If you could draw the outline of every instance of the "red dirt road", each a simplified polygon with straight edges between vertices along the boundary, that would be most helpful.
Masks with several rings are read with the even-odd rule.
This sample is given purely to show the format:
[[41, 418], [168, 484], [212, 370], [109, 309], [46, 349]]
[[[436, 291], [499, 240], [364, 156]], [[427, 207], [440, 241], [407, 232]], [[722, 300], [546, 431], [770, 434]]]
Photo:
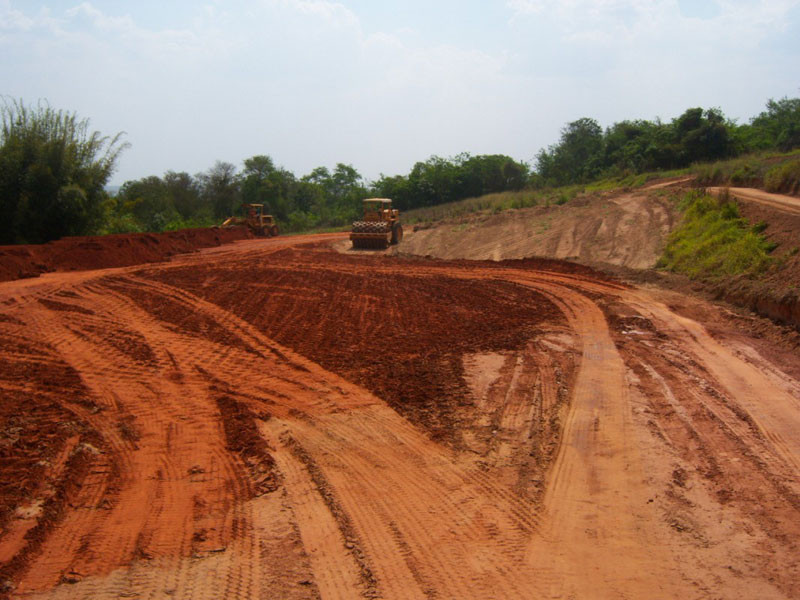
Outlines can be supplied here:
[[800, 199], [792, 196], [771, 193], [761, 190], [749, 188], [729, 187], [731, 188], [712, 187], [707, 190], [714, 194], [718, 194], [723, 190], [727, 190], [730, 194], [739, 199], [763, 205], [780, 211], [789, 214], [796, 215], [800, 215]]
[[756, 351], [745, 338], [713, 338], [702, 325], [669, 309], [657, 292], [623, 286], [586, 268], [556, 261], [448, 262], [335, 252], [329, 246], [342, 236], [334, 235], [244, 241], [144, 267], [53, 274], [0, 284], [0, 586], [9, 597], [87, 598], [148, 597], [217, 598], [797, 598], [800, 586], [800, 384]]

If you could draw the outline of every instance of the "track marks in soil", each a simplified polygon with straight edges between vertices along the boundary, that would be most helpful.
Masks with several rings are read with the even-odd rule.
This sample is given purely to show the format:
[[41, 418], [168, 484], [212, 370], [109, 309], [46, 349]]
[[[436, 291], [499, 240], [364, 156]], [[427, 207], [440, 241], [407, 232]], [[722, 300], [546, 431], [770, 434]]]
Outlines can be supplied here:
[[[104, 574], [133, 561], [178, 560], [182, 557], [223, 550], [231, 539], [241, 535], [246, 515], [237, 516], [238, 506], [250, 496], [251, 483], [246, 464], [252, 457], [246, 453], [241, 460], [229, 452], [220, 422], [228, 417], [236, 423], [236, 415], [221, 415], [206, 382], [192, 367], [213, 361], [217, 347], [204, 347], [199, 338], [172, 332], [131, 301], [101, 283], [91, 283], [77, 290], [79, 301], [93, 307], [91, 311], [72, 311], [69, 322], [63, 322], [53, 310], [26, 311], [27, 334], [47, 340], [80, 374], [100, 410], [83, 415], [108, 443], [108, 468], [95, 470], [82, 487], [78, 511], [71, 512], [46, 542], [16, 589], [21, 592], [48, 588], [61, 580], [71, 581]], [[255, 488], [266, 491], [264, 479], [254, 481]], [[109, 475], [112, 468], [118, 471], [111, 485]], [[123, 344], [119, 340], [136, 340], [137, 344]], [[257, 464], [249, 464], [250, 469], [262, 471]]]
[[[383, 597], [428, 597], [436, 590], [460, 597], [485, 597], [495, 589], [504, 597], [522, 597], [524, 589], [530, 589], [530, 575], [521, 561], [525, 542], [533, 527], [533, 504], [517, 496], [472, 465], [453, 464], [453, 456], [416, 431], [392, 411], [378, 404], [344, 414], [313, 415], [310, 419], [270, 419], [263, 427], [275, 428], [273, 439], [283, 430], [301, 445], [304, 455], [314, 457], [311, 472], [324, 475], [311, 476], [340, 528], [339, 544], [350, 544], [359, 558], [362, 551], [366, 566], [374, 577], [376, 590]], [[302, 489], [288, 490], [289, 495], [304, 493]]]
[[262, 424], [262, 430], [274, 450], [276, 462], [285, 478], [286, 493], [298, 525], [303, 544], [309, 555], [316, 582], [322, 597], [328, 599], [347, 599], [356, 595], [375, 596], [377, 592], [375, 579], [371, 569], [364, 559], [363, 550], [356, 537], [351, 523], [337, 502], [324, 476], [314, 462], [285, 429], [274, 422]]
[[[656, 518], [647, 505], [647, 492], [639, 483], [644, 477], [640, 454], [628, 434], [631, 427], [629, 399], [624, 384], [624, 365], [609, 334], [604, 315], [592, 300], [582, 294], [539, 277], [520, 274], [514, 279], [522, 285], [534, 285], [561, 307], [582, 347], [580, 363], [576, 374], [570, 407], [563, 426], [561, 446], [552, 470], [544, 500], [547, 526], [542, 539], [533, 538], [529, 550], [529, 560], [549, 574], [553, 594], [565, 591], [581, 597], [612, 597], [621, 590], [634, 597], [674, 597], [678, 589], [672, 579], [677, 571], [674, 558], [661, 544], [661, 533], [650, 525]], [[627, 565], [623, 571], [616, 567], [619, 563]], [[661, 583], [654, 589], [654, 579]]]
[[[791, 461], [783, 462], [788, 448], [774, 445], [774, 439], [764, 435], [757, 421], [762, 406], [771, 412], [776, 407], [754, 402], [746, 387], [737, 386], [742, 378], [752, 377], [751, 366], [729, 354], [724, 363], [737, 371], [737, 376], [721, 375], [714, 365], [724, 348], [694, 327], [680, 332], [683, 320], [663, 310], [645, 312], [649, 318], [639, 315], [617, 317], [612, 306], [611, 320], [614, 325], [616, 341], [631, 372], [630, 378], [642, 405], [635, 415], [652, 433], [648, 443], [657, 445], [675, 467], [669, 472], [659, 472], [662, 490], [658, 498], [665, 522], [678, 534], [685, 553], [695, 558], [689, 564], [736, 564], [737, 584], [726, 582], [720, 589], [724, 596], [733, 596], [744, 587], [750, 597], [795, 597], [798, 593], [796, 573], [798, 551], [800, 499], [797, 492], [798, 474]], [[757, 373], [762, 396], [779, 403], [783, 381], [770, 381], [769, 371]], [[717, 568], [721, 582], [723, 572]]]
[[464, 372], [476, 405], [476, 417], [465, 434], [467, 448], [481, 456], [480, 465], [508, 482], [518, 493], [540, 499], [548, 469], [555, 457], [561, 434], [561, 423], [566, 413], [570, 385], [567, 381], [574, 370], [576, 357], [573, 340], [567, 329], [553, 329], [528, 342], [522, 350], [515, 352], [473, 354], [464, 357]]
[[[223, 306], [274, 340], [371, 391], [442, 441], [458, 444], [462, 420], [467, 419], [470, 408], [463, 400], [467, 391], [461, 376], [461, 355], [472, 347], [492, 350], [519, 347], [536, 332], [540, 323], [560, 321], [560, 313], [538, 293], [497, 281], [475, 281], [468, 278], [454, 278], [448, 273], [418, 271], [416, 261], [408, 261], [408, 270], [374, 259], [367, 262], [313, 248], [307, 251], [287, 250], [272, 255], [274, 260], [247, 260], [236, 269], [208, 268], [214, 279], [213, 287], [194, 269], [180, 268], [148, 275], [148, 279], [179, 287], [218, 306]], [[311, 284], [317, 291], [311, 295], [307, 292]]]
[[[64, 362], [82, 388], [58, 406], [101, 436], [101, 447], [75, 496], [75, 504], [31, 558], [17, 591], [53, 597], [173, 596], [190, 598], [501, 597], [714, 597], [719, 589], [736, 598], [737, 581], [750, 596], [795, 596], [796, 548], [778, 534], [796, 515], [792, 440], [770, 437], [777, 414], [735, 401], [738, 380], [721, 369], [737, 357], [706, 351], [702, 333], [636, 291], [573, 268], [537, 270], [535, 264], [479, 265], [342, 257], [321, 247], [293, 248], [291, 239], [269, 244], [224, 248], [134, 272], [64, 277], [60, 288], [27, 284], [1, 294], [9, 317], [0, 319], [0, 333], [15, 345], [3, 391], [47, 393], [46, 381], [27, 383], [21, 373]], [[483, 358], [490, 362], [490, 375], [478, 383], [469, 374]], [[617, 319], [599, 309], [613, 299], [630, 312]], [[728, 492], [738, 478], [749, 478], [741, 499]], [[792, 397], [791, 388], [769, 376], [766, 382]], [[738, 546], [721, 551], [726, 532]], [[639, 339], [654, 344], [647, 350], [627, 343]]]

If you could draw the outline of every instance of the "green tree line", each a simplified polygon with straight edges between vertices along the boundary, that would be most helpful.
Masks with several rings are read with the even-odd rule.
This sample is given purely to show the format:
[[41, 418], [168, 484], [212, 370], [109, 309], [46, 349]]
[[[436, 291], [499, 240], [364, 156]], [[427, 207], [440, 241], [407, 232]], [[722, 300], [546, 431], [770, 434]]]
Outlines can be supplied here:
[[163, 177], [151, 176], [125, 183], [114, 198], [108, 231], [157, 231], [214, 224], [239, 211], [242, 203], [262, 203], [267, 213], [274, 215], [285, 231], [298, 231], [318, 227], [346, 226], [358, 217], [363, 199], [372, 196], [391, 197], [396, 207], [405, 210], [496, 192], [522, 189], [528, 182], [528, 166], [503, 155], [477, 156], [463, 154], [450, 159], [436, 157], [417, 163], [408, 176], [382, 176], [375, 182], [367, 182], [353, 166], [340, 163], [332, 170], [320, 166], [301, 178], [275, 164], [271, 156], [259, 155], [246, 159], [240, 172], [232, 163], [218, 162], [209, 169], [193, 177], [186, 173], [167, 172]]
[[739, 124], [729, 119], [718, 109], [691, 108], [670, 122], [639, 120], [627, 120], [616, 123], [604, 130], [593, 118], [582, 118], [567, 124], [562, 130], [559, 142], [536, 154], [534, 174], [530, 183], [535, 186], [556, 186], [587, 182], [604, 177], [682, 168], [698, 163], [736, 157], [746, 153], [767, 150], [789, 151], [800, 146], [800, 98], [769, 100], [765, 110], [745, 124]]
[[557, 143], [537, 153], [533, 167], [507, 156], [462, 154], [448, 158], [433, 156], [414, 165], [406, 175], [382, 176], [369, 183], [352, 165], [340, 163], [333, 168], [319, 167], [300, 177], [278, 165], [266, 154], [246, 158], [241, 167], [220, 160], [204, 172], [193, 174], [172, 171], [125, 182], [113, 197], [104, 190], [126, 145], [121, 134], [111, 137], [90, 131], [89, 121], [42, 103], [32, 107], [17, 101], [4, 100], [0, 110], [0, 244], [38, 243], [68, 235], [169, 230], [218, 224], [227, 217], [240, 212], [241, 203], [260, 203], [277, 218], [283, 231], [298, 231], [312, 228], [345, 226], [359, 215], [363, 198], [372, 196], [389, 197], [402, 211], [500, 192], [587, 182], [602, 177], [680, 168], [699, 162], [716, 160], [762, 150], [789, 150], [800, 146], [800, 99], [769, 100], [765, 110], [746, 124], [736, 124], [717, 109], [691, 108], [670, 122], [638, 120], [617, 122], [604, 130], [593, 118], [582, 118], [565, 125]]

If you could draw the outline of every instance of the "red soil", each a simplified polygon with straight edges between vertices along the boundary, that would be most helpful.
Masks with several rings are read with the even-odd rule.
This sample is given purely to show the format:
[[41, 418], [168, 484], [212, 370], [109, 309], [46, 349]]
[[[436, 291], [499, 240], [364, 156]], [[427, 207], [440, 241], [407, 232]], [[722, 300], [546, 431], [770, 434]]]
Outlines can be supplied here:
[[74, 271], [127, 266], [162, 261], [175, 254], [190, 252], [202, 248], [215, 246], [250, 237], [248, 230], [244, 228], [221, 229], [217, 228], [201, 228], [162, 233], [122, 234], [88, 237], [69, 237], [41, 245], [0, 246], [0, 282], [37, 276], [47, 272], [60, 271]]
[[510, 263], [452, 262], [335, 252], [326, 246], [343, 235], [251, 240], [141, 268], [64, 274], [0, 285], [0, 395], [9, 399], [0, 414], [0, 481], [21, 481], [1, 489], [9, 520], [0, 524], [0, 593], [42, 597], [341, 598], [545, 598], [797, 598], [800, 482], [800, 383], [760, 356], [746, 337], [717, 341], [695, 320], [676, 314], [665, 295], [622, 285], [583, 267], [552, 261]]

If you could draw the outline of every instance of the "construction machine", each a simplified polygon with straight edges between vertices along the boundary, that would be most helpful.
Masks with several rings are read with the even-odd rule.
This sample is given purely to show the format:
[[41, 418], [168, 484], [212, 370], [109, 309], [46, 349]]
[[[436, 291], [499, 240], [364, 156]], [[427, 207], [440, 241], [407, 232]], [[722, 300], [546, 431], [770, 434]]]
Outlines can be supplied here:
[[242, 203], [242, 207], [243, 217], [234, 216], [230, 217], [223, 222], [221, 227], [226, 228], [238, 226], [247, 226], [254, 235], [261, 237], [277, 236], [280, 232], [273, 216], [263, 214], [263, 204]]
[[397, 244], [402, 240], [403, 230], [399, 218], [399, 210], [392, 208], [392, 200], [383, 198], [371, 198], [363, 200], [363, 219], [353, 223], [350, 238], [353, 248], [362, 248], [385, 249], [391, 244]]

